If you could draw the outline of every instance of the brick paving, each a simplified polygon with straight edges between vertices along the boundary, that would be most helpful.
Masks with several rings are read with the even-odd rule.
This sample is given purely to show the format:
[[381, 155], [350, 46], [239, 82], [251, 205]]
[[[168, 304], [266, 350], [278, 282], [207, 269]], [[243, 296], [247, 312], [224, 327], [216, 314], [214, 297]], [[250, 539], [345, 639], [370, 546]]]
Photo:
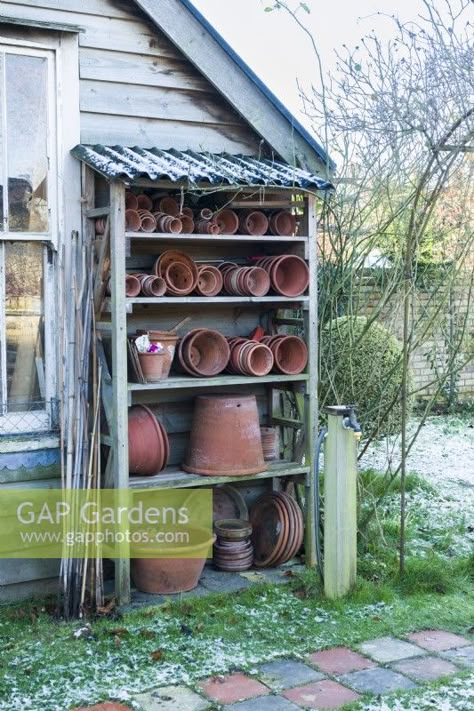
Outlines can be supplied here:
[[[360, 698], [361, 694], [369, 693], [378, 696], [395, 691], [415, 689], [421, 685], [474, 667], [474, 645], [471, 640], [439, 629], [408, 634], [406, 640], [384, 637], [367, 641], [359, 645], [357, 652], [346, 647], [338, 647], [313, 652], [306, 660], [283, 659], [262, 664], [252, 676], [239, 672], [201, 680], [194, 689], [181, 685], [163, 687], [135, 696], [134, 700], [143, 711], [209, 711], [217, 706], [224, 711], [297, 711], [301, 709], [337, 709]], [[130, 711], [128, 706], [112, 701], [105, 701], [95, 706], [83, 707], [74, 711]]]

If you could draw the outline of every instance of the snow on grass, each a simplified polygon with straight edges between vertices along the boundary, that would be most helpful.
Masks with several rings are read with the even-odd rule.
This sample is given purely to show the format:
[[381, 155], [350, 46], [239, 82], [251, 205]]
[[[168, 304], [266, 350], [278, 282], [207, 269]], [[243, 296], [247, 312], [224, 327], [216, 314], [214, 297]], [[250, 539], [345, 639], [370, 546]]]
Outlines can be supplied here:
[[[264, 588], [243, 600], [238, 596], [224, 602], [219, 598], [198, 603], [199, 609], [186, 611], [172, 608], [167, 613], [157, 608], [124, 616], [118, 623], [101, 621], [91, 625], [92, 637], [78, 639], [73, 636], [78, 625], [55, 624], [41, 619], [34, 634], [27, 626], [16, 632], [4, 658], [0, 683], [0, 711], [62, 711], [106, 699], [129, 700], [137, 693], [171, 684], [194, 684], [198, 679], [239, 669], [252, 673], [259, 664], [274, 659], [288, 657], [303, 659], [310, 652], [340, 644], [353, 645], [365, 639], [395, 632], [403, 633], [439, 622], [449, 627], [456, 607], [456, 623], [465, 625], [473, 610], [458, 597], [446, 608], [444, 599], [437, 609], [435, 600], [428, 615], [412, 603], [399, 600], [392, 604], [348, 602], [334, 606], [316, 599], [300, 599], [287, 588]], [[163, 658], [154, 661], [150, 654], [160, 650]], [[115, 635], [114, 624], [122, 630]]]
[[401, 695], [392, 695], [385, 699], [374, 701], [362, 702], [351, 707], [360, 711], [474, 711], [474, 672], [465, 676], [452, 679], [435, 688], [430, 687], [418, 692], [412, 692]]
[[[435, 416], [427, 419], [420, 432], [408, 456], [407, 465], [408, 470], [423, 476], [432, 484], [447, 487], [450, 493], [458, 493], [460, 497], [467, 495], [474, 498], [474, 427], [468, 419], [452, 416]], [[360, 463], [364, 468], [371, 467], [383, 472], [389, 467], [395, 469], [400, 461], [400, 436], [396, 435], [372, 444]], [[418, 423], [414, 420], [409, 425], [409, 436], [415, 433]]]

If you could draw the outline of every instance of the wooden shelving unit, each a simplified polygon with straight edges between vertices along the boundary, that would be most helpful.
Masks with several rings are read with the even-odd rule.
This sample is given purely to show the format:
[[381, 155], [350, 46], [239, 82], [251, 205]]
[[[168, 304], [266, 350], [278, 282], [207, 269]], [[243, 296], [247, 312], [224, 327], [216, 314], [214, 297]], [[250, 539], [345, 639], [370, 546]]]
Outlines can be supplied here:
[[[305, 486], [306, 562], [311, 566], [315, 564], [313, 480], [312, 466], [317, 416], [316, 373], [317, 313], [316, 269], [316, 241], [307, 236], [287, 237], [270, 237], [151, 234], [125, 232], [125, 184], [115, 180], [109, 185], [110, 203], [102, 208], [95, 206], [95, 172], [83, 165], [83, 180], [86, 187], [85, 221], [91, 240], [95, 240], [99, 271], [110, 267], [111, 297], [104, 300], [97, 316], [97, 325], [102, 335], [98, 350], [103, 366], [102, 401], [109, 432], [103, 436], [102, 443], [108, 447], [104, 477], [107, 485], [117, 488], [155, 488], [160, 489], [213, 486], [223, 483], [278, 486], [278, 482], [289, 477]], [[310, 351], [307, 372], [293, 376], [273, 374], [258, 378], [222, 374], [214, 378], [195, 378], [172, 374], [167, 380], [152, 384], [140, 384], [128, 381], [127, 364], [127, 335], [139, 327], [168, 328], [188, 313], [193, 318], [189, 328], [211, 324], [226, 335], [247, 335], [258, 323], [272, 321], [283, 328], [302, 327]], [[136, 270], [139, 265], [149, 268], [166, 244], [189, 252], [193, 258], [217, 261], [226, 258], [243, 259], [247, 255], [295, 253], [307, 259], [311, 275], [308, 295], [292, 299], [271, 295], [262, 298], [223, 296], [210, 298], [198, 296], [126, 299], [124, 292], [126, 269]], [[189, 427], [193, 397], [201, 392], [234, 389], [256, 393], [263, 424], [278, 424], [286, 434], [285, 460], [276, 463], [260, 474], [244, 477], [204, 477], [183, 472], [179, 466]], [[141, 402], [155, 408], [170, 435], [171, 449], [170, 467], [152, 477], [131, 477], [128, 471], [128, 406]], [[281, 199], [258, 203], [259, 208], [296, 206], [305, 215], [300, 224], [305, 235], [314, 235], [316, 230], [315, 198], [309, 195], [296, 203], [291, 200], [291, 190], [280, 189]], [[116, 561], [116, 596], [121, 605], [130, 599], [129, 560]], [[279, 405], [285, 397], [291, 399], [298, 414], [298, 419], [291, 419]], [[106, 233], [102, 237], [95, 236], [94, 221], [98, 216], [107, 219]], [[304, 444], [297, 453], [292, 448], [296, 439], [293, 433], [304, 431]], [[162, 186], [158, 181], [152, 189], [170, 192], [169, 183]], [[239, 200], [238, 205], [250, 206], [249, 202]], [[142, 188], [149, 190], [151, 186], [148, 180]], [[299, 318], [294, 318], [294, 309], [299, 309]], [[187, 187], [176, 184], [177, 190]]]

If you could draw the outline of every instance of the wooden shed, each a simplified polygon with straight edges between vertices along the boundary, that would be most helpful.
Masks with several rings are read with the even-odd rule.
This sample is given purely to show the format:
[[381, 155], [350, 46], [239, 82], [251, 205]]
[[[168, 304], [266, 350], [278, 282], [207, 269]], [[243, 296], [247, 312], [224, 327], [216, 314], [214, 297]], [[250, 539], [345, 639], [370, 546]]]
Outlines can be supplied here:
[[[61, 453], [61, 416], [64, 395], [61, 357], [68, 317], [64, 307], [71, 245], [75, 240], [94, 242], [98, 253], [110, 240], [111, 300], [103, 302], [100, 318], [110, 379], [103, 384], [113, 412], [103, 444], [116, 452], [109, 472], [115, 485], [128, 486], [127, 407], [144, 402], [161, 412], [170, 430], [172, 469], [166, 478], [149, 480], [149, 486], [200, 486], [201, 482], [178, 471], [187, 439], [192, 401], [197, 391], [228, 389], [256, 393], [263, 423], [306, 431], [306, 459], [301, 450], [297, 459], [241, 484], [249, 499], [281, 477], [299, 477], [310, 492], [312, 435], [316, 424], [316, 195], [331, 187], [328, 180], [335, 166], [322, 148], [231, 49], [188, 0], [2, 0], [0, 11], [0, 484], [1, 488], [60, 487]], [[159, 385], [128, 383], [126, 352], [128, 331], [146, 327], [168, 328], [181, 317], [192, 315], [192, 327], [216, 324], [226, 337], [241, 336], [262, 322], [292, 329], [297, 308], [299, 324], [311, 342], [309, 368], [296, 377], [273, 373], [261, 379], [222, 375], [221, 382], [175, 376]], [[199, 296], [125, 299], [122, 287], [127, 269], [149, 269], [163, 249], [182, 249], [199, 261], [215, 261], [291, 253], [309, 261], [311, 272], [310, 290], [292, 300], [273, 294], [265, 297], [223, 296], [208, 298]], [[193, 195], [193, 207], [230, 205], [237, 209], [288, 210], [299, 219], [299, 231], [289, 237], [236, 235], [170, 235], [159, 231], [138, 235], [125, 228], [125, 190], [175, 196]], [[58, 560], [0, 560], [0, 602], [57, 588]], [[285, 413], [272, 411], [276, 392], [283, 387], [305, 402], [300, 422], [285, 422]], [[129, 598], [128, 568], [124, 564], [118, 572], [117, 588], [121, 602]], [[307, 511], [307, 553], [311, 559], [311, 515]], [[96, 240], [96, 219], [105, 222]], [[219, 476], [206, 484], [223, 483]], [[178, 424], [176, 412], [184, 412]]]

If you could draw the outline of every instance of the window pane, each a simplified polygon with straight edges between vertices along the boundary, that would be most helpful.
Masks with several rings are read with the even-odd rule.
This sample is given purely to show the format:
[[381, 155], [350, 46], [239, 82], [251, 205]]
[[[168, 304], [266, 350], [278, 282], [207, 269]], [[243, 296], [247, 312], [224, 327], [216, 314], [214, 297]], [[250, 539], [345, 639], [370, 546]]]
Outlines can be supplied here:
[[23, 412], [29, 410], [45, 409], [44, 391], [44, 313], [43, 290], [43, 245], [38, 243], [18, 242], [6, 242], [5, 247], [6, 339], [7, 359], [7, 407], [9, 412]]
[[8, 197], [9, 229], [15, 232], [42, 232], [48, 232], [47, 185], [48, 158], [47, 153], [47, 99], [48, 95], [46, 58], [9, 54], [5, 56], [8, 153]]

